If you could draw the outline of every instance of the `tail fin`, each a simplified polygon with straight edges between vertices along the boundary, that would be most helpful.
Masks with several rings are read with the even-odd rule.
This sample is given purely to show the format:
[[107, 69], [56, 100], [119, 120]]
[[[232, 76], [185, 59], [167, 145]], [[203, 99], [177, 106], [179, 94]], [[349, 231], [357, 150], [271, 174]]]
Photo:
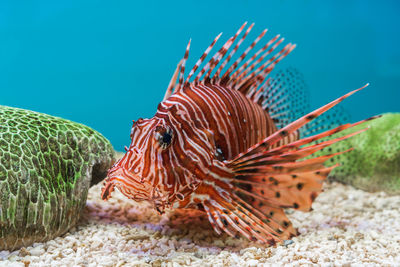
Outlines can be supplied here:
[[286, 144], [275, 145], [280, 143], [287, 135], [303, 126], [340, 102], [344, 99], [362, 88], [345, 95], [289, 124], [232, 160], [225, 162], [225, 166], [231, 171], [232, 177], [220, 180], [230, 184], [231, 189], [228, 195], [226, 190], [218, 188], [208, 188], [215, 191], [210, 194], [210, 198], [203, 203], [213, 226], [220, 233], [221, 229], [233, 236], [235, 232], [239, 232], [250, 239], [272, 244], [286, 240], [297, 234], [284, 212], [283, 208], [292, 208], [303, 211], [311, 210], [312, 203], [322, 190], [322, 183], [335, 166], [325, 167], [323, 162], [337, 155], [348, 151], [344, 151], [318, 157], [305, 159], [308, 156], [330, 145], [365, 131], [365, 129], [334, 139], [321, 142], [316, 144], [311, 143], [320, 139], [362, 123], [375, 117], [352, 124], [344, 124], [333, 129]]

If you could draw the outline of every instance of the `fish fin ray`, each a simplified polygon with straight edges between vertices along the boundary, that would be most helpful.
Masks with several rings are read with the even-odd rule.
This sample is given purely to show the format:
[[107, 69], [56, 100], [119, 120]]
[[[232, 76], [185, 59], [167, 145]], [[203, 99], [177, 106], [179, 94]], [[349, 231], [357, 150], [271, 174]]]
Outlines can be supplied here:
[[[337, 167], [337, 165], [327, 168], [320, 164], [314, 166], [311, 171], [304, 170], [294, 171], [286, 173], [270, 173], [266, 175], [255, 175], [241, 176], [239, 177], [244, 180], [240, 181], [240, 179], [235, 180], [236, 187], [235, 190], [249, 196], [254, 201], [256, 200], [264, 205], [268, 207], [283, 208], [292, 208], [303, 211], [307, 211], [311, 210], [312, 203], [322, 190], [323, 182], [333, 168]], [[246, 181], [252, 181], [254, 186], [249, 187]]]
[[[179, 78], [173, 92], [177, 92], [191, 83], [197, 84], [201, 82], [206, 84], [208, 83], [217, 84], [223, 86], [228, 86], [234, 90], [238, 90], [245, 94], [256, 91], [261, 86], [275, 66], [279, 62], [285, 57], [294, 49], [296, 45], [288, 43], [276, 53], [274, 52], [282, 43], [285, 39], [277, 35], [270, 40], [261, 48], [253, 54], [245, 63], [241, 64], [242, 62], [254, 48], [259, 41], [263, 38], [267, 31], [266, 29], [255, 39], [243, 53], [236, 58], [236, 54], [239, 47], [246, 38], [248, 34], [255, 24], [252, 24], [245, 30], [243, 36], [237, 41], [238, 37], [247, 25], [247, 21], [239, 29], [211, 58], [207, 63], [202, 64], [221, 35], [218, 35], [196, 63], [184, 81], [185, 64], [187, 60], [190, 46], [190, 40], [186, 49], [184, 57], [180, 66]], [[196, 77], [192, 83], [190, 80], [194, 75]]]
[[366, 87], [368, 84], [358, 89], [352, 91], [311, 112], [296, 120], [275, 132], [258, 143], [254, 145], [245, 151], [237, 155], [232, 161], [237, 161], [244, 157], [276, 147], [285, 144], [289, 136], [311, 121], [330, 109], [335, 106], [346, 98], [358, 91]]
[[311, 158], [307, 157], [324, 148], [365, 131], [367, 128], [333, 139], [324, 141], [320, 143], [315, 142], [327, 136], [358, 125], [368, 120], [376, 118], [376, 116], [356, 123], [343, 125], [331, 130], [284, 145], [269, 150], [250, 152], [230, 161], [225, 161], [225, 166], [231, 169], [233, 174], [232, 183], [234, 192], [246, 197], [251, 206], [256, 206], [250, 203], [257, 202], [258, 205], [277, 208], [292, 208], [303, 211], [307, 211], [311, 209], [312, 203], [322, 190], [322, 184], [329, 174], [337, 165], [329, 167], [325, 166], [326, 161], [335, 156], [346, 152], [353, 149]]
[[226, 191], [224, 195], [221, 194], [221, 190], [217, 190], [215, 186], [211, 187], [205, 189], [208, 193], [208, 197], [202, 204], [210, 219], [211, 217], [213, 223], [218, 225], [218, 228], [224, 231], [229, 235], [234, 237], [240, 234], [253, 241], [260, 241], [272, 245], [283, 241], [283, 238], [289, 235], [281, 236], [284, 231], [276, 222], [270, 224], [266, 216], [262, 215], [259, 211], [256, 216], [255, 210], [250, 209], [240, 197]]
[[170, 96], [173, 92], [176, 85], [179, 72], [180, 69], [182, 65], [183, 59], [182, 60], [181, 59], [177, 65], [176, 70], [174, 72], [173, 76], [172, 76], [168, 86], [165, 94], [163, 100], [164, 102], [167, 98], [171, 97]]

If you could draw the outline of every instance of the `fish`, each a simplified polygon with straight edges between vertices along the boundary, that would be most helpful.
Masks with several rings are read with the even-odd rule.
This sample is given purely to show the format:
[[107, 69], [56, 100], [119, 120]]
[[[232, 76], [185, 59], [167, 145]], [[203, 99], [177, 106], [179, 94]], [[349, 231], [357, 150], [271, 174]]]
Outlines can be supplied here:
[[225, 233], [236, 238], [242, 235], [248, 239], [270, 245], [280, 244], [299, 234], [285, 213], [286, 208], [310, 212], [314, 200], [321, 193], [323, 182], [335, 166], [325, 167], [323, 163], [336, 155], [348, 152], [343, 151], [313, 158], [307, 158], [312, 154], [330, 145], [365, 131], [364, 129], [330, 140], [323, 139], [333, 134], [360, 124], [369, 119], [353, 123], [348, 123], [305, 137], [303, 128], [319, 116], [364, 87], [354, 90], [319, 108], [289, 122], [285, 102], [279, 95], [285, 94], [278, 79], [271, 79], [270, 75], [275, 66], [295, 48], [296, 44], [288, 43], [278, 50], [285, 38], [276, 35], [254, 53], [255, 46], [266, 35], [266, 29], [239, 55], [235, 54], [255, 24], [248, 26], [246, 21], [239, 29], [213, 56], [208, 55], [222, 34], [216, 37], [194, 65], [189, 74], [185, 76], [185, 69], [189, 54], [191, 39], [186, 48], [185, 53], [175, 70], [162, 101], [158, 106], [154, 117], [147, 119], [140, 118], [133, 123], [130, 135], [131, 143], [124, 156], [111, 167], [102, 189], [101, 198], [107, 201], [116, 187], [127, 198], [137, 201], [148, 201], [161, 215], [167, 209], [198, 209], [205, 212], [212, 227], [219, 234]]

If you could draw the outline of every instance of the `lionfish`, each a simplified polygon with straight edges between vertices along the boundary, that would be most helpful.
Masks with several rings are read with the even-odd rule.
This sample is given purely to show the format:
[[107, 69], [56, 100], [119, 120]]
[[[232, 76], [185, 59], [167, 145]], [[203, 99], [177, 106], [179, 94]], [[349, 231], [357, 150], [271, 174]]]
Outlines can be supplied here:
[[331, 140], [318, 140], [361, 123], [346, 124], [306, 137], [302, 137], [302, 127], [360, 89], [354, 90], [322, 107], [280, 127], [278, 122], [285, 122], [283, 114], [287, 108], [283, 97], [275, 97], [282, 92], [278, 79], [271, 79], [269, 75], [276, 65], [295, 48], [295, 44], [289, 43], [278, 52], [274, 52], [284, 39], [277, 35], [245, 61], [249, 54], [268, 30], [263, 31], [236, 60], [232, 59], [254, 24], [250, 25], [239, 40], [235, 41], [246, 26], [246, 22], [207, 62], [203, 63], [221, 35], [217, 36], [196, 63], [185, 80], [185, 65], [188, 58], [190, 42], [187, 46], [184, 56], [176, 68], [163, 100], [159, 105], [153, 118], [134, 121], [130, 136], [132, 142], [124, 155], [109, 171], [100, 197], [106, 201], [115, 187], [128, 198], [138, 201], [148, 200], [160, 214], [167, 208], [194, 208], [205, 211], [214, 230], [219, 234], [223, 231], [233, 237], [238, 237], [239, 233], [251, 240], [275, 245], [296, 236], [297, 232], [283, 210], [289, 208], [308, 212], [314, 200], [322, 190], [322, 183], [335, 166], [325, 167], [324, 162], [336, 155], [347, 151], [312, 158], [308, 156], [334, 143], [359, 133], [360, 131]]

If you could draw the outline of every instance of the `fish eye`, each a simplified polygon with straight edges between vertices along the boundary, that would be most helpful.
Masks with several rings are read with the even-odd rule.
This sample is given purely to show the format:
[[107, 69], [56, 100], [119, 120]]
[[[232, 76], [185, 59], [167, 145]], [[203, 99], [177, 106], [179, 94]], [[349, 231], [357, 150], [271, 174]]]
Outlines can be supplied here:
[[168, 127], [157, 126], [155, 130], [155, 136], [159, 143], [162, 148], [165, 149], [171, 144], [173, 139], [173, 135], [172, 130]]
[[165, 132], [162, 137], [162, 143], [169, 145], [171, 144], [172, 139], [172, 135], [170, 133], [166, 132]]

